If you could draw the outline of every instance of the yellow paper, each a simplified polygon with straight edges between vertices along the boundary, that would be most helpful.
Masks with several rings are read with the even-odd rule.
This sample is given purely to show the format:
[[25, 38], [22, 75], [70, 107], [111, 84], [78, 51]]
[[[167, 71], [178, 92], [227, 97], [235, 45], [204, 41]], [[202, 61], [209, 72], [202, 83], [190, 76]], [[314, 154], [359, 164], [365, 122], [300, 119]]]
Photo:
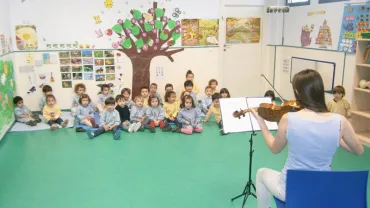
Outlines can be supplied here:
[[227, 18], [226, 23], [227, 30], [226, 33], [226, 43], [229, 44], [252, 43], [259, 43], [260, 39], [260, 31], [261, 19], [259, 18]]
[[218, 42], [219, 32], [219, 24], [218, 20], [201, 20], [203, 19], [199, 20], [199, 36], [198, 34], [199, 40], [199, 45], [218, 45], [219, 41]]

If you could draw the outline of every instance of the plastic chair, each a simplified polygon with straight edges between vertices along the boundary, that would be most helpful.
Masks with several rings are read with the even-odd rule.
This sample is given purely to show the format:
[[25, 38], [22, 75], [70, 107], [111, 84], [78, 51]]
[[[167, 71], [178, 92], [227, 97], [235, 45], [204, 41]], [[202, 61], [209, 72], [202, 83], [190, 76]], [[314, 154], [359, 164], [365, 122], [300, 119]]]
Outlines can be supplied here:
[[368, 171], [314, 171], [292, 170], [288, 170], [287, 175], [287, 180], [286, 201], [285, 203], [274, 197], [277, 208], [314, 208], [327, 208], [331, 207], [340, 208], [367, 208], [367, 191]]

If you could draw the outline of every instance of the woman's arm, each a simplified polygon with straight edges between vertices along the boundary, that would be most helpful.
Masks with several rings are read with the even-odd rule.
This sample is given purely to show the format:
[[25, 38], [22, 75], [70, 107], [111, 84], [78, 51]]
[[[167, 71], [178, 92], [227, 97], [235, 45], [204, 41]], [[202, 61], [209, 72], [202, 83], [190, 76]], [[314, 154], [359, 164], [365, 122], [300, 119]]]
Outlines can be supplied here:
[[[341, 120], [341, 137], [343, 140], [344, 144], [343, 145], [341, 141], [341, 146], [348, 151], [352, 152], [358, 155], [362, 155], [364, 151], [363, 147], [357, 137], [353, 129], [353, 128], [346, 118], [345, 119], [342, 115]], [[347, 149], [349, 148], [350, 150]]]
[[258, 122], [259, 125], [261, 129], [261, 131], [267, 145], [271, 151], [272, 153], [277, 154], [281, 152], [285, 147], [287, 143], [286, 135], [287, 131], [288, 123], [288, 117], [286, 113], [283, 117], [282, 117], [280, 121], [278, 130], [275, 139], [274, 137], [271, 133], [266, 124], [263, 118], [259, 116], [257, 112], [253, 109], [252, 108], [252, 113]]

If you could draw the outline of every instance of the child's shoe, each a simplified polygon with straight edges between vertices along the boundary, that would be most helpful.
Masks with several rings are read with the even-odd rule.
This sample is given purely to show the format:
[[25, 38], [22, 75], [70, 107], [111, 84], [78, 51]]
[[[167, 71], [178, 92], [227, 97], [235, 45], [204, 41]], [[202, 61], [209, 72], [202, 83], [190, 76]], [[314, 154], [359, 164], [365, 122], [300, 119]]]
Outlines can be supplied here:
[[151, 127], [153, 126], [148, 125], [147, 128], [148, 129], [149, 129], [151, 133], [155, 133], [156, 132], [155, 128]]
[[182, 133], [190, 135], [191, 133], [192, 135], [192, 129], [190, 128], [182, 128], [181, 131]]
[[32, 120], [28, 121], [25, 123], [30, 126], [35, 126], [37, 124]]
[[169, 125], [162, 128], [163, 133], [164, 132], [168, 132], [172, 131], [171, 125], [170, 127]]
[[144, 128], [140, 122], [136, 122], [138, 123], [134, 123], [133, 126], [133, 132], [137, 132], [140, 128], [140, 131], [144, 131]]
[[59, 128], [58, 127], [56, 124], [53, 124], [50, 128], [51, 131], [53, 131]]
[[67, 118], [66, 120], [62, 122], [61, 126], [64, 128], [68, 125], [69, 120]]
[[202, 127], [197, 127], [199, 128], [196, 128], [195, 127], [194, 132], [200, 133], [204, 130], [203, 129]]
[[113, 136], [113, 139], [116, 140], [118, 140], [119, 139], [121, 134], [121, 130], [119, 128]]
[[94, 138], [94, 134], [91, 129], [88, 129], [86, 132], [89, 138], [89, 139], [93, 139]]
[[181, 127], [177, 127], [173, 129], [172, 132], [175, 133], [180, 133], [181, 131]]
[[85, 132], [87, 131], [83, 128], [79, 127], [80, 128], [76, 128], [76, 132]]
[[133, 132], [135, 124], [136, 123], [133, 123], [129, 125], [128, 131], [129, 133]]

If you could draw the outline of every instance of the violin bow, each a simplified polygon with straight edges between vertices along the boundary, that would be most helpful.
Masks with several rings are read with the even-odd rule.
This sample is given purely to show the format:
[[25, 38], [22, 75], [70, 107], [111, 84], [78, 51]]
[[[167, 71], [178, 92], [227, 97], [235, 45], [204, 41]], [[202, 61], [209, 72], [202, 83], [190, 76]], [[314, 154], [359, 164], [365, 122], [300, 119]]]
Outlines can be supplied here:
[[273, 86], [265, 76], [266, 75], [262, 74], [261, 75], [268, 83], [278, 95], [282, 102], [286, 101], [285, 100], [285, 99], [282, 98], [282, 97], [279, 93]]

